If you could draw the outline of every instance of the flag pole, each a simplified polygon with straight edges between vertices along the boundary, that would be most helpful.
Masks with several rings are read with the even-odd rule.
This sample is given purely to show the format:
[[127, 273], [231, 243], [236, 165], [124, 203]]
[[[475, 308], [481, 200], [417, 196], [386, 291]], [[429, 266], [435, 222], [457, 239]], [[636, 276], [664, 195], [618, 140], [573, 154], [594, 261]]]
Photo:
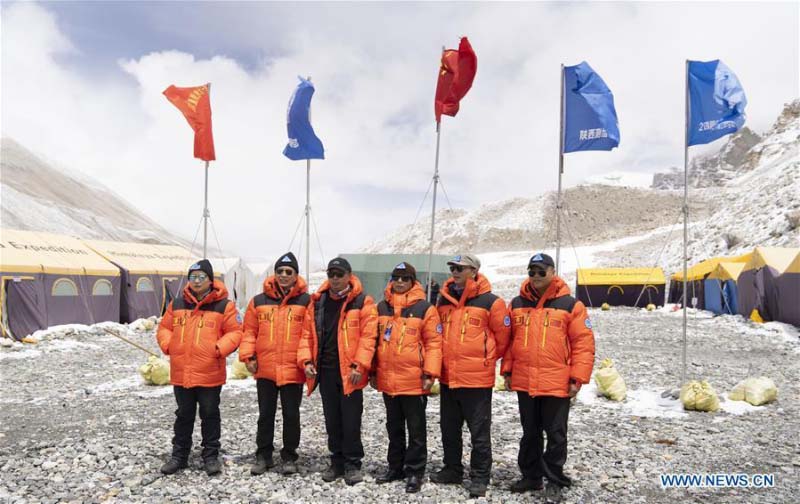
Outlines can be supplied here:
[[[208, 174], [209, 162], [207, 159], [205, 162], [205, 172], [204, 201], [203, 220], [204, 224], [203, 245], [203, 258], [207, 260], [207, 231], [209, 214], [208, 205]], [[207, 90], [210, 100], [210, 88], [211, 84], [207, 82]]]
[[[310, 203], [310, 167], [311, 169], [310, 159], [307, 159], [307, 173], [305, 217], [306, 223], [306, 255], [305, 259], [307, 280], [310, 280], [311, 271], [310, 270], [310, 214], [311, 210]], [[311, 109], [309, 104], [309, 125], [311, 121]], [[310, 83], [312, 77], [308, 75], [307, 79]]]
[[434, 184], [433, 193], [430, 242], [430, 246], [427, 269], [428, 273], [427, 284], [427, 298], [430, 303], [432, 297], [432, 282], [433, 278], [432, 273], [432, 260], [434, 244], [435, 222], [436, 203], [438, 180], [439, 182], [439, 169], [438, 171], [439, 161], [440, 137], [441, 122], [439, 120], [436, 124], [436, 130], [437, 138], [436, 143], [435, 170], [433, 180]]
[[310, 167], [311, 169], [310, 159], [307, 159], [307, 173], [305, 217], [306, 223], [306, 255], [305, 259], [306, 265], [306, 272], [307, 278], [310, 278], [310, 213], [311, 209], [310, 204]]
[[207, 232], [209, 212], [208, 207], [208, 175], [209, 161], [205, 161], [205, 192], [203, 218], [204, 223], [203, 242], [203, 258], [206, 259], [207, 257]]
[[689, 215], [688, 200], [688, 139], [690, 110], [689, 89], [689, 60], [685, 61], [685, 130], [684, 153], [684, 188], [683, 219], [684, 223], [683, 230], [683, 311], [682, 334], [682, 353], [681, 388], [686, 381], [687, 361], [687, 318], [688, 296], [688, 219]]
[[558, 186], [556, 206], [557, 231], [556, 242], [556, 253], [555, 268], [557, 276], [560, 271], [560, 259], [561, 215], [561, 210], [562, 204], [561, 200], [562, 184], [562, 176], [564, 169], [564, 126], [565, 104], [564, 89], [565, 85], [564, 78], [564, 66], [562, 62], [560, 74], [560, 119], [559, 142], [559, 159], [558, 182]]

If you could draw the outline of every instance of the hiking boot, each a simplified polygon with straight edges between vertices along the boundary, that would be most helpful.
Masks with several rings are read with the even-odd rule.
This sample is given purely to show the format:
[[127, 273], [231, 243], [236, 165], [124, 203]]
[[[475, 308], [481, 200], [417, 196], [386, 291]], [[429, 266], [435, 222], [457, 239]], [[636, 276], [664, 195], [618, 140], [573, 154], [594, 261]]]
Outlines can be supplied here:
[[410, 475], [406, 481], [406, 485], [405, 489], [406, 493], [417, 493], [420, 491], [422, 483], [422, 477], [419, 475]]
[[218, 474], [222, 471], [222, 464], [218, 458], [212, 458], [204, 461], [204, 469], [208, 476], [212, 476]]
[[361, 469], [356, 468], [346, 469], [344, 476], [346, 484], [350, 486], [354, 485], [363, 481], [363, 474]]
[[562, 498], [562, 487], [556, 484], [548, 483], [545, 492], [545, 503], [560, 503]]
[[388, 469], [386, 472], [376, 477], [375, 482], [379, 484], [383, 484], [403, 479], [406, 476], [402, 470]]
[[520, 493], [527, 492], [533, 490], [538, 491], [544, 488], [543, 482], [541, 478], [530, 478], [524, 477], [511, 485], [510, 490], [513, 493]]
[[341, 466], [337, 466], [331, 465], [324, 473], [323, 471], [322, 477], [323, 481], [328, 482], [332, 482], [344, 475], [344, 470]]
[[434, 483], [443, 484], [461, 484], [463, 481], [463, 473], [460, 473], [453, 469], [445, 467], [439, 471], [431, 475], [430, 478]]
[[289, 475], [297, 473], [298, 469], [296, 461], [284, 461], [282, 464], [282, 473], [285, 475]]
[[175, 473], [180, 470], [188, 467], [188, 462], [185, 460], [174, 458], [172, 458], [162, 466], [161, 465], [160, 472], [166, 475], [170, 475]]
[[251, 475], [260, 475], [265, 473], [269, 469], [275, 466], [275, 464], [271, 456], [267, 457], [262, 455], [257, 455], [255, 463], [251, 467]]
[[486, 495], [487, 487], [488, 486], [485, 482], [472, 481], [469, 486], [469, 494], [471, 498], [482, 497]]

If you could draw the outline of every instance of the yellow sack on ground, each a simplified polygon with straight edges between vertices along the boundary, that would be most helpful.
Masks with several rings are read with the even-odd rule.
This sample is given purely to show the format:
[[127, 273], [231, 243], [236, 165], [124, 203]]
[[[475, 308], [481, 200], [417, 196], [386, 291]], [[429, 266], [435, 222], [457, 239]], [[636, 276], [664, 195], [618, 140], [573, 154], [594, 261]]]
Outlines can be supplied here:
[[430, 393], [432, 395], [439, 395], [440, 393], [440, 384], [438, 380], [431, 386]]
[[508, 391], [505, 387], [505, 381], [503, 376], [498, 372], [496, 375], [496, 377], [494, 389], [496, 391]]
[[626, 398], [627, 388], [623, 379], [619, 373], [614, 367], [613, 362], [610, 358], [606, 358], [601, 362], [600, 367], [595, 373], [594, 378], [597, 386], [598, 394], [614, 401], [622, 401]]
[[734, 387], [728, 396], [729, 399], [735, 401], [745, 401], [756, 407], [777, 400], [778, 389], [771, 379], [762, 376], [757, 378], [753, 377], [745, 379]]
[[233, 362], [232, 371], [233, 371], [232, 378], [235, 379], [245, 379], [253, 375], [249, 371], [244, 363], [238, 360]]
[[710, 384], [706, 381], [695, 381], [693, 380], [683, 385], [680, 394], [680, 398], [685, 410], [692, 410], [710, 412], [716, 412], [719, 408], [719, 399], [716, 392]]
[[651, 303], [647, 305], [646, 308], [647, 311], [654, 311], [656, 308], [657, 307], [653, 304]]
[[606, 311], [610, 310], [611, 307], [610, 306], [608, 303], [604, 303], [601, 305], [601, 309], [602, 311]]
[[166, 385], [170, 383], [170, 364], [164, 360], [154, 356], [150, 356], [147, 363], [139, 367], [138, 371], [147, 385]]

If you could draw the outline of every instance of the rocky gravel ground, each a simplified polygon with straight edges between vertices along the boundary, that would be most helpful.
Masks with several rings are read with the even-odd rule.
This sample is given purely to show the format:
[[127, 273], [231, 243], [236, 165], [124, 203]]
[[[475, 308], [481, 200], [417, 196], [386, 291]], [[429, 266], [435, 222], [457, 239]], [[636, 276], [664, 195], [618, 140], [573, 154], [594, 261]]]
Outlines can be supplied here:
[[[144, 386], [135, 369], [147, 359], [144, 353], [93, 327], [56, 330], [43, 335], [40, 344], [0, 348], [3, 393], [0, 399], [0, 502], [420, 502], [427, 503], [468, 501], [465, 488], [426, 483], [419, 494], [407, 497], [401, 484], [375, 485], [373, 476], [384, 468], [386, 444], [383, 405], [378, 392], [366, 392], [363, 428], [365, 482], [350, 488], [341, 481], [324, 484], [319, 475], [328, 463], [321, 404], [318, 393], [304, 399], [302, 410], [301, 473], [288, 477], [274, 471], [258, 477], [250, 476], [257, 413], [256, 392], [253, 380], [229, 380], [222, 393], [224, 472], [210, 479], [199, 467], [199, 425], [195, 430], [195, 449], [190, 469], [166, 478], [157, 469], [168, 458], [175, 405], [170, 387]], [[800, 345], [797, 331], [780, 324], [753, 325], [739, 317], [715, 317], [693, 312], [689, 327], [688, 377], [708, 379], [718, 392], [726, 392], [747, 375], [769, 375], [779, 387], [779, 401], [763, 407], [735, 407], [729, 402], [717, 413], [682, 412], [674, 401], [660, 398], [660, 391], [678, 386], [680, 375], [681, 318], [665, 310], [650, 313], [632, 309], [615, 309], [609, 312], [592, 311], [597, 337], [597, 358], [612, 357], [630, 389], [627, 401], [619, 405], [594, 396], [589, 385], [580, 394], [570, 413], [570, 450], [566, 470], [576, 483], [564, 493], [564, 502], [797, 502], [800, 474], [800, 385]], [[520, 433], [515, 394], [495, 392], [493, 410], [493, 480], [486, 498], [477, 502], [543, 502], [542, 492], [522, 495], [509, 493], [508, 486], [518, 477], [516, 459]], [[659, 477], [662, 473], [735, 473], [775, 475], [773, 488], [662, 489]], [[428, 403], [430, 471], [440, 468], [442, 453], [438, 430], [438, 397]], [[153, 333], [128, 331], [127, 338], [156, 350]]]

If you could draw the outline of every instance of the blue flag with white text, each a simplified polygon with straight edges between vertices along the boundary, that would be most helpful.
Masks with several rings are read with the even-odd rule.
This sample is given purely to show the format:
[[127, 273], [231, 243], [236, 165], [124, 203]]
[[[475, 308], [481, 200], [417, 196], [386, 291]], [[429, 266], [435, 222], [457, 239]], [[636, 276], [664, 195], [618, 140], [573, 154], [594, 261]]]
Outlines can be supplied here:
[[577, 65], [564, 67], [565, 122], [564, 127], [564, 153], [579, 151], [604, 150], [611, 150], [619, 145], [620, 136], [613, 95], [601, 77], [585, 61]]
[[690, 104], [688, 142], [689, 146], [709, 143], [725, 135], [733, 133], [742, 127], [746, 118], [744, 111], [747, 101], [744, 91], [736, 75], [720, 59], [707, 62], [689, 61], [688, 74], [688, 87]]
[[285, 156], [292, 160], [315, 159], [324, 159], [324, 148], [320, 140], [315, 133], [309, 119], [310, 103], [315, 90], [313, 84], [308, 80], [298, 77], [300, 81], [291, 98], [289, 104], [287, 118], [288, 142], [283, 152]]

